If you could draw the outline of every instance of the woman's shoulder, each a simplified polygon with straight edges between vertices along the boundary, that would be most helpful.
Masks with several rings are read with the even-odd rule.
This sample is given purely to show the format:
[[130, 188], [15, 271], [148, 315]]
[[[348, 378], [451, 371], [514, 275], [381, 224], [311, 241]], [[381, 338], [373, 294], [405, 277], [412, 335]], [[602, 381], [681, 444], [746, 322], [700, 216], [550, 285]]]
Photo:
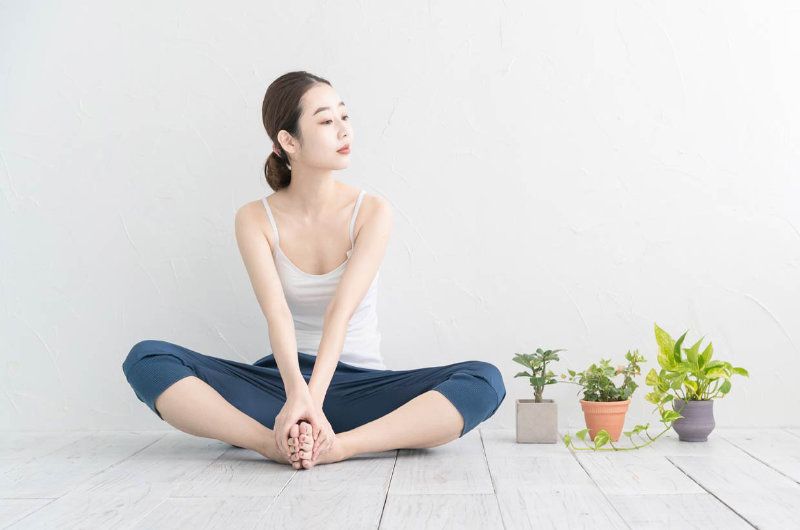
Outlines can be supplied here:
[[387, 199], [381, 195], [372, 193], [368, 191], [366, 191], [363, 199], [361, 208], [365, 210], [365, 214], [369, 216], [385, 214], [391, 214], [391, 205]]
[[366, 191], [363, 198], [357, 217], [354, 229], [356, 240], [359, 231], [364, 226], [368, 224], [376, 224], [391, 225], [393, 216], [393, 212], [390, 202], [381, 195]]
[[241, 205], [236, 212], [236, 217], [256, 218], [260, 218], [266, 214], [266, 211], [262, 201], [267, 197], [260, 197], [260, 198], [252, 200]]
[[235, 213], [235, 224], [237, 228], [257, 227], [265, 236], [272, 245], [272, 238], [271, 229], [265, 207], [262, 202], [266, 197], [262, 197], [242, 204]]

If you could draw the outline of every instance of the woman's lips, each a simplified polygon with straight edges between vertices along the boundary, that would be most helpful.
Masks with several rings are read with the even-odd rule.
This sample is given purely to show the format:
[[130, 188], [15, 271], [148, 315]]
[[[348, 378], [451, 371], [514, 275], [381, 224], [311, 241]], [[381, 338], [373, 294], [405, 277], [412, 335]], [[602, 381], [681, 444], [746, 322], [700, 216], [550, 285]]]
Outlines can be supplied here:
[[348, 154], [350, 153], [350, 149], [349, 147], [338, 150], [337, 152], [341, 154]]

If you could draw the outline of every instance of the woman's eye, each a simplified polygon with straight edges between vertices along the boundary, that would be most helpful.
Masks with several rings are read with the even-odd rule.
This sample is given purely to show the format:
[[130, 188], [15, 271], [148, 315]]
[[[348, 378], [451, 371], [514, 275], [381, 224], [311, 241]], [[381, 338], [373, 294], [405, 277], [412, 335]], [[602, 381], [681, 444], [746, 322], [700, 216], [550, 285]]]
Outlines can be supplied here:
[[[324, 124], [332, 123], [333, 120], [327, 120], [323, 122], [321, 123]], [[349, 121], [349, 115], [344, 115], [342, 119], [348, 119]]]

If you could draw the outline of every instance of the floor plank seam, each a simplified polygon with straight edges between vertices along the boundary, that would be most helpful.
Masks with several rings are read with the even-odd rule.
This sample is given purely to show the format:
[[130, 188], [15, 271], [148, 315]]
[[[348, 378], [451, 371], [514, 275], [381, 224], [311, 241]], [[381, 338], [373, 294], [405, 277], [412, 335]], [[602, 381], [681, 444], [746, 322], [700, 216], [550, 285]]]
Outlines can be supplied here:
[[399, 456], [399, 450], [395, 450], [395, 457], [390, 475], [388, 485], [384, 497], [384, 502], [381, 510], [379, 519], [377, 529], [380, 529], [382, 522], [383, 517], [390, 492], [394, 473], [397, 463]]
[[21, 518], [13, 522], [9, 525], [4, 528], [9, 528], [18, 524], [25, 520], [27, 518], [35, 514], [59, 499], [60, 498], [52, 498], [51, 502], [45, 504], [32, 512], [25, 515]]
[[[77, 488], [97, 475], [104, 472], [125, 461], [148, 448], [163, 438], [167, 433], [165, 432], [162, 436], [153, 441], [131, 454], [121, 460], [110, 465], [105, 468], [90, 475], [72, 487]], [[12, 524], [15, 525], [23, 521], [27, 518], [37, 513], [56, 501], [71, 493], [72, 489], [55, 498], [47, 497], [42, 498], [51, 498], [51, 501], [38, 508]], [[90, 433], [85, 436], [78, 439], [71, 443], [69, 443], [43, 455], [30, 459], [27, 463], [49, 455], [63, 448], [78, 442], [88, 437], [94, 435]]]
[[165, 503], [166, 503], [170, 496], [165, 496], [156, 504], [149, 510], [145, 512], [142, 516], [134, 520], [132, 524], [126, 525], [122, 524], [124, 528], [135, 528], [139, 527], [139, 523], [144, 520], [152, 513], [158, 508]]
[[[33, 456], [27, 460], [22, 463], [25, 465], [30, 464], [36, 460], [48, 456], [73, 444], [79, 442], [93, 434], [87, 433], [86, 435], [79, 438], [71, 442], [64, 443], [64, 445], [55, 446], [54, 448], [49, 451], [36, 456]], [[58, 432], [54, 430], [53, 434], [58, 434]]]
[[488, 458], [483, 437], [483, 431], [479, 426], [478, 430], [481, 442], [483, 455], [487, 468], [492, 486], [493, 494], [496, 503], [498, 507], [498, 512], [500, 516], [503, 529], [506, 530], [507, 527], [504, 520], [500, 503], [497, 495], [497, 491], [495, 485], [495, 481], [492, 472], [491, 467], [488, 462]]
[[792, 476], [788, 475], [779, 469], [776, 468], [767, 462], [758, 457], [754, 454], [748, 451], [743, 447], [731, 440], [726, 438], [724, 434], [722, 434], [723, 439], [744, 453], [765, 466], [782, 475], [794, 482], [800, 484], [798, 480]]
[[758, 528], [758, 526], [753, 523], [728, 504], [706, 487], [687, 473], [679, 466], [668, 456], [665, 456], [666, 460], [677, 469], [695, 483], [702, 489], [710, 495], [716, 499], [739, 517], [747, 524], [754, 528]]
[[[586, 474], [614, 512], [618, 515], [620, 519], [629, 529], [633, 530], [633, 528], [619, 511], [614, 503], [609, 498], [591, 474], [581, 462], [576, 453], [572, 448], [567, 448], [570, 454]], [[559, 437], [563, 437], [563, 433], [559, 433]]]
[[301, 470], [294, 470], [294, 472], [290, 475], [285, 483], [267, 506], [254, 525], [254, 528], [258, 526], [258, 525], [269, 513], [272, 508], [276, 504], [283, 493], [289, 486], [292, 481], [297, 475]]
[[[74, 488], [78, 488], [96, 476], [109, 470], [114, 468], [116, 466], [121, 464], [134, 457], [138, 454], [144, 451], [148, 448], [152, 446], [165, 437], [168, 434], [166, 433], [159, 437], [138, 450], [134, 452], [122, 459], [90, 475], [84, 480], [75, 485]], [[62, 494], [59, 498], [64, 496]], [[69, 493], [68, 491], [65, 495]]]
[[789, 429], [797, 429], [795, 428], [782, 428], [782, 431], [786, 432], [793, 436], [800, 438], [800, 432], [795, 432], [792, 430]]

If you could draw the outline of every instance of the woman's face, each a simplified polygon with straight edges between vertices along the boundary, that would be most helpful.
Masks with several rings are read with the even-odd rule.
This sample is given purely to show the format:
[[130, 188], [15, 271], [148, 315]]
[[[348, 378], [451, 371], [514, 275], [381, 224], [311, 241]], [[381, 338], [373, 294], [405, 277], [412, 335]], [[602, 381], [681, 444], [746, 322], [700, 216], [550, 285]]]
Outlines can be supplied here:
[[320, 83], [307, 91], [301, 99], [302, 114], [299, 123], [302, 139], [302, 145], [298, 142], [294, 143], [296, 150], [292, 155], [293, 159], [306, 166], [323, 169], [342, 169], [348, 166], [351, 154], [337, 152], [342, 146], [349, 145], [352, 150], [352, 131], [346, 106], [333, 88], [326, 84]]

